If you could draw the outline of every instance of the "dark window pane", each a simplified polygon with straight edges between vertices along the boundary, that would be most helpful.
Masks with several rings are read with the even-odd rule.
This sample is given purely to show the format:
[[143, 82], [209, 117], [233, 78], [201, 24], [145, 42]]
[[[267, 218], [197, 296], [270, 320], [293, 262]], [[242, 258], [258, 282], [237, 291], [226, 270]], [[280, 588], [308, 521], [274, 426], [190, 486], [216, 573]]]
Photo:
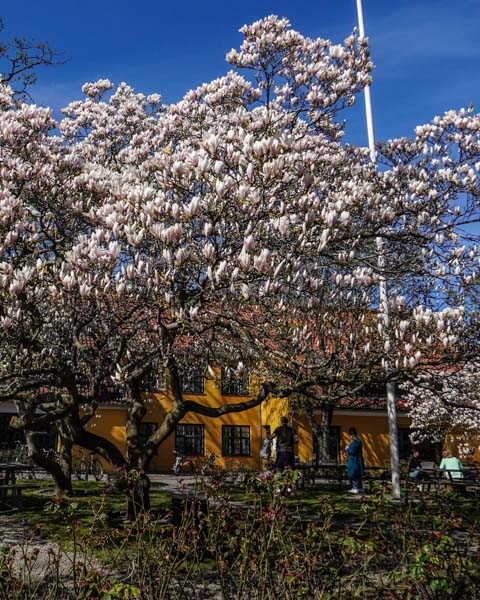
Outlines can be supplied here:
[[329, 459], [339, 461], [340, 457], [340, 426], [330, 426], [329, 435]]
[[154, 392], [166, 389], [166, 374], [164, 368], [155, 368], [148, 372], [141, 382], [141, 389], [150, 392]]
[[[340, 459], [340, 426], [329, 426], [328, 447], [328, 458], [329, 460], [338, 462]], [[319, 455], [319, 451], [318, 442], [316, 436], [312, 434], [313, 448], [313, 454], [318, 457]]]
[[204, 393], [204, 388], [205, 366], [200, 364], [196, 364], [184, 368], [180, 374], [182, 391], [185, 393], [198, 394]]
[[411, 454], [412, 446], [410, 439], [410, 429], [408, 428], [398, 427], [399, 454], [399, 457], [401, 460], [409, 458]]
[[120, 402], [124, 401], [125, 397], [125, 391], [122, 385], [111, 385], [106, 385], [101, 388], [99, 392], [99, 402], [108, 404], [109, 403], [113, 403]]
[[153, 422], [142, 422], [139, 426], [139, 446], [144, 447], [148, 439], [158, 428], [158, 424]]
[[204, 455], [204, 425], [185, 424], [181, 424], [177, 425], [175, 437], [175, 451], [183, 455]]
[[241, 375], [237, 374], [231, 369], [222, 367], [222, 395], [234, 395], [241, 396], [249, 394], [249, 375], [247, 371], [244, 371]]
[[250, 456], [250, 426], [236, 426], [224, 425], [222, 428], [222, 454], [226, 456]]
[[[419, 450], [420, 456], [420, 460], [431, 461], [438, 463], [441, 459], [441, 444], [438, 442], [430, 442], [428, 439], [415, 446]], [[414, 431], [410, 428], [406, 427], [398, 427], [399, 447], [399, 451], [400, 459], [407, 459], [411, 456], [412, 448], [412, 444], [410, 438], [410, 434]]]

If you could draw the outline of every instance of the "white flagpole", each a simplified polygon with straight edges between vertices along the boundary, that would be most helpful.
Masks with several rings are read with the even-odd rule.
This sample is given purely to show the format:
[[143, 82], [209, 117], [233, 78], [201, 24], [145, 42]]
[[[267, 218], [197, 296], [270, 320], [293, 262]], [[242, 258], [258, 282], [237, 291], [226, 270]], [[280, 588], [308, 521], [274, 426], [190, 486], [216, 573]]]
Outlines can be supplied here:
[[[387, 400], [387, 410], [389, 430], [390, 446], [390, 456], [392, 479], [392, 494], [393, 498], [399, 500], [401, 497], [400, 478], [400, 466], [398, 436], [398, 430], [396, 410], [396, 394], [394, 382], [388, 382], [386, 386]], [[379, 289], [380, 297], [380, 308], [383, 319], [385, 333], [385, 342], [389, 341], [389, 335], [388, 330], [390, 322], [387, 284], [383, 272], [385, 264], [385, 257], [383, 251], [383, 241], [381, 237], [377, 237], [376, 242], [378, 254], [378, 265], [380, 273]], [[370, 155], [373, 164], [377, 165], [375, 146], [372, 105], [371, 99], [370, 86], [366, 85], [364, 90], [367, 130]], [[365, 33], [363, 15], [362, 0], [356, 0], [359, 29], [359, 33], [360, 37], [366, 37]], [[391, 364], [388, 358], [385, 362], [385, 370], [388, 375], [391, 371]]]

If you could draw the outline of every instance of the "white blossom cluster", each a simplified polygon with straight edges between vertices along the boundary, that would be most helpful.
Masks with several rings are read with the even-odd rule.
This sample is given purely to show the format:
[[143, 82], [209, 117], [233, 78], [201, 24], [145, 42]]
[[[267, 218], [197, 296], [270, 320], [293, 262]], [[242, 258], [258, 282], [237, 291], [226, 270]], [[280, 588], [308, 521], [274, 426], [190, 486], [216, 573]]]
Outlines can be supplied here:
[[418, 375], [417, 381], [406, 386], [407, 394], [406, 399], [409, 415], [412, 419], [413, 443], [424, 440], [443, 441], [449, 437], [455, 442], [462, 457], [467, 458], [480, 448], [480, 389], [479, 385], [480, 369], [477, 360], [460, 365], [456, 365], [448, 370], [432, 371]]
[[[0, 97], [0, 363], [10, 382], [17, 364], [50, 373], [60, 359], [75, 363], [79, 352], [94, 373], [99, 371], [90, 343], [119, 341], [122, 359], [102, 354], [101, 365], [125, 380], [128, 347], [136, 365], [142, 362], [143, 345], [166, 361], [172, 352], [210, 353], [223, 346], [240, 362], [245, 354], [260, 358], [275, 376], [294, 364], [301, 376], [317, 377], [334, 364], [337, 372], [370, 370], [388, 363], [398, 370], [413, 370], [430, 356], [441, 357], [458, 345], [471, 322], [478, 280], [478, 247], [465, 233], [467, 225], [478, 219], [479, 117], [464, 111], [452, 112], [417, 130], [415, 139], [392, 140], [378, 149], [385, 166], [377, 172], [370, 164], [367, 149], [343, 146], [337, 113], [352, 104], [355, 94], [370, 82], [372, 66], [366, 41], [353, 34], [341, 46], [322, 39], [311, 40], [292, 30], [287, 20], [271, 16], [241, 29], [246, 39], [239, 50], [228, 52], [231, 65], [254, 72], [254, 83], [233, 71], [192, 91], [173, 106], [162, 105], [159, 93], [146, 97], [122, 82], [116, 89], [108, 79], [83, 85], [84, 98], [68, 105], [59, 124], [53, 121], [50, 110], [27, 104], [13, 105], [11, 90], [3, 86]], [[391, 321], [379, 313], [378, 282], [384, 277], [389, 284]], [[382, 237], [384, 262], [379, 261], [377, 239]], [[80, 340], [75, 325], [80, 318], [84, 333]]]

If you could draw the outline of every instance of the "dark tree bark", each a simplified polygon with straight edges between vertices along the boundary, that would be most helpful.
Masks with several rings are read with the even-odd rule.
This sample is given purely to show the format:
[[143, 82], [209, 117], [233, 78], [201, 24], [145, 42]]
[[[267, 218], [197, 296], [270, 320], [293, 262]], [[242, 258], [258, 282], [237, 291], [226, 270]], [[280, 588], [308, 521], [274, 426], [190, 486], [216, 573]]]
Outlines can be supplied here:
[[72, 491], [71, 468], [71, 444], [69, 443], [63, 447], [60, 456], [61, 460], [57, 461], [45, 454], [42, 449], [38, 447], [35, 432], [29, 431], [25, 432], [29, 452], [29, 456], [33, 461], [37, 465], [52, 475], [55, 485], [55, 494], [65, 493], [70, 495]]
[[321, 422], [317, 423], [311, 403], [308, 400], [304, 403], [309, 424], [316, 441], [318, 450], [317, 461], [322, 462], [327, 462], [330, 460], [329, 451], [330, 429], [333, 416], [333, 405], [329, 403], [322, 404], [320, 408]]

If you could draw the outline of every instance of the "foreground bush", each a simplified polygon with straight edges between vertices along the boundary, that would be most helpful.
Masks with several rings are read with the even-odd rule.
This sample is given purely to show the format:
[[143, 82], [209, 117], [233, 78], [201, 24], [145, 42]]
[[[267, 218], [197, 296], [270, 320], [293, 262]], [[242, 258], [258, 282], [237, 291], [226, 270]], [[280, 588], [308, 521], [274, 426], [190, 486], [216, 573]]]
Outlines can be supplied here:
[[27, 540], [21, 558], [6, 550], [0, 556], [0, 598], [12, 600], [95, 599], [135, 599], [148, 600], [192, 598], [258, 599], [339, 598], [416, 598], [421, 599], [476, 598], [480, 589], [480, 579], [477, 522], [474, 517], [467, 522], [461, 514], [459, 500], [452, 497], [458, 516], [452, 518], [448, 502], [428, 507], [410, 504], [401, 509], [379, 498], [366, 498], [355, 505], [357, 509], [355, 517], [341, 509], [327, 495], [319, 495], [315, 515], [303, 515], [298, 505], [283, 493], [295, 483], [288, 479], [252, 477], [243, 486], [249, 502], [233, 503], [227, 486], [216, 480], [198, 482], [196, 488], [176, 499], [169, 514], [151, 512], [140, 515], [133, 524], [114, 524], [103, 503], [95, 507], [92, 521], [87, 530], [75, 519], [76, 503], [60, 501], [50, 506], [52, 517], [64, 522], [66, 536], [64, 545], [50, 549], [39, 566], [40, 554]]

